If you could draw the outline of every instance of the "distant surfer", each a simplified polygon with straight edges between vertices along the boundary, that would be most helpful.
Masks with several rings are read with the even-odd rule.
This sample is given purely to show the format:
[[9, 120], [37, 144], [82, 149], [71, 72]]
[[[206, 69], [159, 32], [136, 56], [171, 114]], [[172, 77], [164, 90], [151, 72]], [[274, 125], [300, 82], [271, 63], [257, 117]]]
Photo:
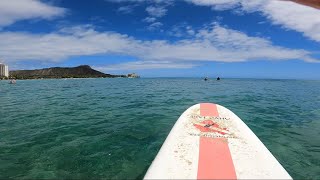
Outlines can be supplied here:
[[16, 80], [15, 79], [11, 79], [9, 83], [10, 84], [16, 84]]
[[207, 81], [208, 79], [208, 77], [206, 77], [205, 76], [204, 81]]
[[217, 80], [220, 80], [220, 77], [217, 77]]

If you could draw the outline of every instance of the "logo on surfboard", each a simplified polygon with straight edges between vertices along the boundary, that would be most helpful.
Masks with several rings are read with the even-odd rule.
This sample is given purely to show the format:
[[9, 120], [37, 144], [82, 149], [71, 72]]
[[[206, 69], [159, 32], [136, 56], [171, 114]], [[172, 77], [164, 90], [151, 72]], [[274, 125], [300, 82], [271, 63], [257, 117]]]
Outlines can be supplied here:
[[214, 132], [224, 135], [229, 133], [230, 132], [226, 129], [228, 128], [221, 128], [218, 124], [211, 120], [205, 120], [201, 122], [193, 122], [193, 125], [202, 132]]
[[[192, 121], [192, 125], [198, 130], [200, 131], [199, 136], [215, 137], [234, 138], [233, 133], [231, 133], [227, 127], [228, 127], [228, 120], [230, 120], [230, 118], [211, 116], [203, 116], [192, 114], [193, 115], [189, 115], [189, 117]], [[192, 135], [196, 135], [198, 134], [194, 134]]]

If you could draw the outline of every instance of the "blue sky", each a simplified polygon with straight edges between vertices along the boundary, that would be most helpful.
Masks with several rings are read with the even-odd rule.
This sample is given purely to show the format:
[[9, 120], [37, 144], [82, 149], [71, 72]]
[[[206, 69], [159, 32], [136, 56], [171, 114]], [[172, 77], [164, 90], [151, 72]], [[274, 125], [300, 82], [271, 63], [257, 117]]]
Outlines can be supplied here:
[[269, 0], [175, 0], [76, 0], [30, 0], [8, 1], [0, 1], [0, 61], [9, 65], [10, 69], [31, 69], [58, 66], [74, 66], [86, 64], [106, 73], [117, 74], [126, 74], [134, 71], [144, 77], [194, 77], [215, 76], [242, 78], [285, 78], [320, 79], [320, 10], [287, 1]]

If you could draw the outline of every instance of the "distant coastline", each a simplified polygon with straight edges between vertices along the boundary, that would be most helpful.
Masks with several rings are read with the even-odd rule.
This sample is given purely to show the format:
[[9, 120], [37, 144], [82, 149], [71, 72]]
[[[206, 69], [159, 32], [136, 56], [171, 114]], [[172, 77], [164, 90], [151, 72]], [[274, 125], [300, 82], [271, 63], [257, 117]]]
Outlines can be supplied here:
[[18, 70], [10, 71], [9, 74], [9, 78], [14, 79], [54, 79], [75, 78], [128, 78], [128, 75], [118, 75], [106, 74], [91, 68], [89, 65], [80, 65], [82, 66], [72, 67], [54, 67], [41, 69], [29, 70]]

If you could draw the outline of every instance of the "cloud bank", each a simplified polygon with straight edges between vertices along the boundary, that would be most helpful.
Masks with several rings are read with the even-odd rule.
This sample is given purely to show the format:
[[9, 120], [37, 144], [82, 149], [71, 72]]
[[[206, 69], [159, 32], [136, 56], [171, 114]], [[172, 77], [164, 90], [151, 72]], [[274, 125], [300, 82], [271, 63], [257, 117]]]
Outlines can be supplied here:
[[164, 61], [137, 61], [135, 62], [131, 62], [119, 64], [105, 66], [101, 66], [93, 67], [96, 69], [107, 72], [110, 71], [128, 70], [132, 70], [151, 69], [185, 69], [192, 68], [200, 65], [196, 63], [189, 63], [191, 62], [185, 63], [178, 62]]
[[314, 8], [298, 4], [290, 1], [276, 0], [214, 0], [184, 0], [196, 5], [207, 6], [211, 6], [215, 10], [227, 10], [236, 8], [240, 8], [244, 12], [250, 13], [251, 12], [260, 12], [270, 20], [273, 24], [282, 26], [284, 28], [297, 31], [303, 33], [303, 35], [315, 41], [320, 42], [320, 11]]
[[[192, 38], [171, 42], [162, 40], [142, 41], [129, 36], [113, 32], [99, 32], [94, 30], [92, 26], [78, 26], [69, 28], [65, 28], [53, 33], [39, 35], [21, 32], [4, 32], [0, 33], [0, 57], [10, 62], [14, 62], [28, 60], [47, 61], [58, 62], [74, 56], [106, 54], [131, 56], [137, 58], [140, 63], [136, 64], [128, 64], [135, 67], [142, 66], [151, 68], [166, 66], [171, 69], [176, 65], [180, 65], [176, 67], [192, 67], [195, 62], [211, 61], [220, 62], [239, 62], [255, 60], [284, 60], [299, 59], [308, 62], [317, 62], [317, 60], [311, 58], [308, 51], [297, 49], [290, 49], [274, 45], [269, 40], [258, 37], [251, 37], [241, 32], [223, 27], [219, 25], [213, 25], [212, 27], [202, 29], [196, 32]], [[179, 63], [188, 63], [184, 66]], [[168, 65], [171, 62], [173, 66]], [[127, 66], [127, 64], [121, 64]]]
[[62, 8], [51, 6], [47, 4], [42, 3], [41, 1], [35, 0], [2, 0], [0, 2], [0, 27], [7, 26], [12, 24], [17, 21], [31, 19], [51, 19], [59, 16], [63, 16], [66, 12], [66, 10]]
[[[107, 70], [118, 69], [124, 68], [139, 69], [172, 68], [190, 68], [198, 65], [205, 61], [226, 62], [240, 62], [258, 60], [274, 60], [279, 61], [297, 59], [309, 62], [320, 62], [313, 58], [311, 53], [305, 50], [299, 49], [291, 49], [275, 45], [269, 40], [259, 37], [255, 37], [249, 36], [242, 32], [233, 30], [216, 24], [196, 31], [189, 27], [186, 28], [188, 36], [174, 42], [163, 40], [140, 40], [130, 36], [113, 32], [101, 32], [97, 31], [91, 26], [76, 26], [69, 28], [64, 28], [57, 31], [46, 34], [35, 34], [24, 32], [0, 32], [0, 57], [10, 63], [30, 60], [42, 62], [59, 62], [74, 56], [95, 55], [123, 55], [135, 57], [138, 61], [103, 67], [100, 68]], [[210, 6], [217, 10], [233, 9], [237, 7], [246, 12], [259, 11], [269, 18], [274, 24], [278, 24], [288, 29], [293, 29], [304, 33], [304, 35], [314, 40], [320, 41], [320, 17], [320, 12], [312, 8], [285, 1], [243, 0], [219, 0], [215, 1], [207, 0], [185, 0], [197, 5]], [[9, 25], [19, 20], [36, 18], [49, 19], [66, 14], [64, 9], [44, 4], [36, 0], [21, 0], [19, 3], [7, 0], [0, 1], [0, 27]], [[168, 11], [163, 6], [148, 6], [146, 10], [151, 16], [144, 19], [145, 22], [150, 23], [149, 27], [155, 29], [161, 27], [163, 23], [157, 22], [157, 18], [164, 16]], [[159, 4], [166, 2], [161, 0], [153, 1], [138, 0], [144, 2]], [[115, 2], [128, 2], [128, 0], [108, 0]], [[137, 2], [137, 0], [131, 0], [131, 2]]]
[[[203, 6], [208, 6], [213, 8], [211, 9], [220, 11], [224, 10], [239, 9], [243, 12], [250, 13], [255, 12], [259, 12], [266, 17], [275, 25], [279, 25], [286, 29], [293, 30], [302, 33], [306, 37], [310, 39], [315, 41], [320, 42], [320, 10], [307, 6], [302, 5], [288, 0], [183, 0], [196, 5]], [[166, 3], [172, 5], [174, 1], [157, 0], [153, 1], [149, 0], [108, 0], [106, 1], [119, 2], [126, 2], [139, 3], [146, 2], [156, 4]], [[163, 11], [157, 14], [161, 15], [167, 13]]]

